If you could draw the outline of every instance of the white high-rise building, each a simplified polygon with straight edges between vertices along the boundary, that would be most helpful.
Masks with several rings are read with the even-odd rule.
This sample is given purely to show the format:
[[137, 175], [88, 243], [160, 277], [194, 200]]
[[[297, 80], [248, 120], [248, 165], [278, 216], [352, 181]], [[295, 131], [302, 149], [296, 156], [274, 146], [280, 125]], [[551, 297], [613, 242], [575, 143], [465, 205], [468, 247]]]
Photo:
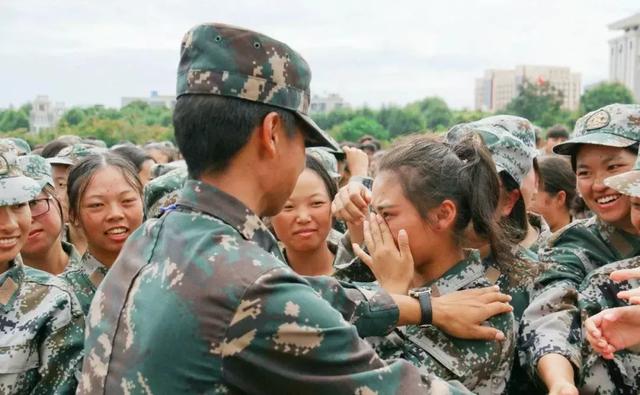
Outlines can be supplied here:
[[343, 98], [339, 94], [332, 93], [325, 96], [321, 96], [315, 95], [311, 98], [310, 107], [310, 112], [315, 113], [324, 113], [333, 111], [338, 109], [345, 108], [350, 108], [349, 103], [345, 102]]
[[562, 109], [573, 110], [578, 109], [581, 90], [581, 75], [573, 72], [567, 67], [524, 65], [519, 65], [515, 69], [507, 70], [486, 70], [483, 78], [476, 79], [475, 90], [475, 109], [477, 110], [493, 112], [504, 109], [518, 94], [520, 86], [526, 81], [533, 84], [548, 83], [563, 95]]
[[40, 95], [33, 101], [29, 119], [30, 131], [37, 133], [44, 129], [47, 129], [55, 127], [64, 114], [65, 110], [64, 103], [60, 102], [52, 103], [48, 96]]
[[637, 46], [640, 45], [640, 12], [636, 14], [616, 22], [608, 26], [610, 30], [619, 30], [624, 32], [624, 34], [609, 41], [610, 63], [609, 61], [610, 76], [610, 80], [614, 82], [619, 82], [623, 84], [634, 94], [636, 101], [640, 100], [640, 53]]
[[146, 103], [150, 106], [155, 107], [165, 107], [169, 109], [173, 109], [176, 103], [176, 99], [175, 95], [159, 95], [157, 91], [151, 91], [149, 97], [121, 97], [121, 107], [124, 107], [133, 102], [139, 101]]

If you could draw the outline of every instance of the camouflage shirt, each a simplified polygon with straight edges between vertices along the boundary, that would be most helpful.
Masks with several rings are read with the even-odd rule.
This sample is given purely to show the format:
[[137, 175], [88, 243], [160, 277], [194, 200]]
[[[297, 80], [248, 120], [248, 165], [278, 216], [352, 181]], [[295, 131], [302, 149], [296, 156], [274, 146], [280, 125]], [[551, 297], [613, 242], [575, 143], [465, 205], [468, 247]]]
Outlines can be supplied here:
[[[366, 338], [382, 358], [389, 360], [400, 358], [407, 360], [425, 373], [429, 372], [446, 379], [459, 381], [475, 394], [503, 394], [508, 380], [513, 359], [515, 343], [513, 314], [509, 313], [494, 317], [489, 320], [490, 325], [504, 332], [506, 339], [501, 342], [464, 340], [452, 337], [444, 333], [434, 326], [409, 326], [398, 328], [384, 338], [372, 337]], [[430, 286], [433, 295], [442, 295], [460, 290], [484, 287], [490, 285], [484, 274], [484, 269], [477, 250], [470, 250], [467, 257], [446, 272], [441, 278], [426, 286]]]
[[545, 220], [542, 216], [531, 212], [528, 212], [527, 214], [530, 224], [535, 228], [538, 233], [538, 237], [536, 241], [529, 249], [531, 251], [536, 255], [536, 260], [540, 249], [545, 246], [552, 235], [552, 233], [549, 226]]
[[[583, 364], [580, 376], [580, 392], [587, 394], [640, 394], [640, 351], [637, 347], [616, 352], [613, 361], [608, 361], [600, 357], [590, 346], [584, 338], [582, 346]], [[614, 270], [629, 269], [640, 267], [640, 256], [609, 264], [595, 270], [586, 277], [579, 289], [578, 304], [583, 322], [589, 317], [605, 309], [629, 305], [626, 301], [616, 298], [618, 292], [640, 286], [640, 281], [634, 280], [617, 283], [610, 280], [609, 276]]]
[[530, 369], [535, 372], [538, 361], [543, 355], [551, 353], [561, 354], [572, 362], [576, 371], [582, 365], [580, 349], [581, 339], [580, 317], [577, 302], [577, 290], [584, 279], [590, 272], [609, 263], [635, 256], [640, 253], [640, 237], [632, 235], [605, 223], [595, 216], [589, 219], [575, 221], [554, 233], [547, 245], [540, 253], [540, 261], [550, 264], [536, 282], [529, 307], [525, 311], [522, 321], [522, 348], [526, 353], [526, 361]]
[[444, 394], [456, 391], [445, 382], [432, 376], [421, 376], [417, 369], [404, 361], [385, 363], [357, 335], [381, 335], [389, 332], [398, 319], [398, 308], [384, 291], [368, 292], [326, 276], [304, 278], [295, 274], [284, 262], [276, 241], [258, 217], [237, 200], [214, 187], [194, 180], [188, 180], [176, 207], [158, 219], [148, 220], [129, 238], [120, 255], [96, 293], [87, 320], [86, 354], [79, 394], [121, 393], [246, 393], [363, 394], [424, 393], [441, 390]]
[[24, 266], [19, 255], [10, 264], [9, 269], [0, 275], [0, 394], [68, 394], [74, 392], [77, 384], [76, 377], [82, 357], [84, 320], [78, 302], [66, 285], [55, 277], [45, 272]]
[[89, 308], [97, 288], [107, 273], [108, 268], [101, 263], [87, 251], [79, 261], [74, 264], [69, 264], [63, 273], [58, 276], [63, 279], [70, 285], [79, 301], [84, 315], [88, 314]]

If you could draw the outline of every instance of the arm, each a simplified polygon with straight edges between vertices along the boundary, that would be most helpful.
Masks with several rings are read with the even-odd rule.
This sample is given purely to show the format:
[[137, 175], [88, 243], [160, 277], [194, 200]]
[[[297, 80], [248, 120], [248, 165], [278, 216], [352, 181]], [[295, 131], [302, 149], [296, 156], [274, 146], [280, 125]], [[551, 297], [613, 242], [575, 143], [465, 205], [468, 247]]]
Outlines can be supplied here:
[[548, 388], [551, 395], [578, 395], [578, 391], [574, 384], [574, 371], [573, 367], [567, 358], [559, 354], [549, 353], [541, 357], [538, 363], [538, 375]]
[[225, 336], [228, 344], [237, 344], [233, 352], [223, 353], [223, 376], [234, 387], [246, 393], [264, 393], [266, 388], [271, 393], [296, 393], [315, 394], [338, 393], [439, 393], [450, 394], [464, 391], [433, 376], [420, 376], [416, 368], [402, 360], [386, 363], [378, 357], [370, 346], [360, 339], [357, 332], [328, 301], [318, 297], [317, 293], [287, 269], [277, 268], [260, 277], [246, 292], [243, 299], [259, 300], [261, 304], [260, 314], [235, 323], [229, 327]]

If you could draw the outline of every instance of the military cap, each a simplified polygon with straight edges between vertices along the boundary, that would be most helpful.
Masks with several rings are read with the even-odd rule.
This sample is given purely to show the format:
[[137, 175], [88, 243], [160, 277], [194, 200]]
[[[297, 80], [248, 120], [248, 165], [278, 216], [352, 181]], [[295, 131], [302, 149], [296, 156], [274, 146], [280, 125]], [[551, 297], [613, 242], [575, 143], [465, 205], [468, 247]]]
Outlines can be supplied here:
[[531, 150], [525, 143], [503, 128], [498, 127], [490, 124], [475, 123], [460, 124], [453, 127], [447, 132], [446, 137], [447, 141], [451, 143], [455, 143], [471, 136], [479, 136], [492, 155], [498, 173], [503, 171], [508, 174], [520, 185], [533, 166], [533, 159]]
[[31, 154], [18, 157], [18, 163], [24, 174], [26, 176], [35, 180], [40, 185], [40, 189], [44, 188], [47, 184], [54, 187], [54, 182], [53, 182], [51, 165], [46, 160], [46, 159], [38, 155]]
[[180, 160], [167, 163], [159, 163], [152, 165], [151, 170], [151, 174], [153, 179], [161, 176], [173, 170], [180, 168], [187, 168], [185, 160]]
[[12, 137], [7, 137], [9, 138], [4, 138], [0, 139], [0, 143], [10, 145], [16, 152], [18, 156], [28, 154], [32, 151], [27, 141], [24, 140], [24, 139]]
[[146, 218], [152, 218], [161, 215], [161, 209], [175, 203], [184, 184], [188, 177], [188, 172], [186, 167], [179, 167], [161, 176], [150, 181], [145, 185], [143, 193], [144, 207], [144, 211]]
[[510, 133], [524, 143], [531, 153], [531, 159], [535, 158], [538, 154], [536, 143], [535, 127], [530, 121], [525, 118], [511, 115], [497, 115], [493, 116], [487, 117], [475, 122], [471, 124], [486, 124], [501, 128]]
[[331, 178], [335, 180], [339, 180], [341, 176], [338, 172], [338, 163], [337, 159], [331, 151], [325, 147], [310, 147], [306, 149], [306, 154], [312, 157], [318, 161], [323, 167], [327, 172]]
[[632, 170], [621, 174], [609, 177], [604, 180], [604, 184], [614, 189], [623, 194], [634, 197], [640, 197], [640, 155], [639, 155]]
[[317, 125], [308, 115], [310, 99], [310, 88], [311, 71], [306, 61], [295, 51], [285, 44], [263, 34], [238, 27], [216, 23], [198, 25], [187, 32], [182, 41], [177, 80], [177, 97], [188, 94], [208, 94], [236, 98], [263, 103], [291, 111], [306, 125], [307, 144], [325, 146], [338, 150], [338, 144]]
[[75, 145], [68, 146], [62, 149], [55, 157], [47, 159], [47, 162], [52, 165], [73, 165], [89, 155], [102, 153], [107, 151], [106, 149], [86, 144], [73, 144]]
[[640, 141], [640, 105], [628, 104], [611, 104], [589, 113], [578, 119], [570, 139], [555, 146], [553, 150], [556, 154], [573, 155], [581, 144], [590, 144], [624, 148], [636, 144]]
[[39, 184], [34, 180], [25, 176], [18, 163], [18, 156], [12, 144], [0, 143], [0, 206], [6, 206], [28, 202], [36, 197], [39, 193], [41, 189]]

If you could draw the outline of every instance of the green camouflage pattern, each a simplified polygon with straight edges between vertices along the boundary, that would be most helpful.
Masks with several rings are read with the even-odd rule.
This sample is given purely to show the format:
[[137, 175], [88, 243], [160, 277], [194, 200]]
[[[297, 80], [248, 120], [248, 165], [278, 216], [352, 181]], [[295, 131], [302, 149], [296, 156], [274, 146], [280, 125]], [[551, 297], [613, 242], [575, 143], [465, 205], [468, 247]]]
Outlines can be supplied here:
[[77, 163], [82, 159], [90, 155], [107, 152], [107, 149], [93, 145], [82, 143], [80, 144], [74, 144], [64, 148], [53, 158], [48, 158], [47, 162], [52, 165], [66, 165], [71, 166]]
[[282, 42], [273, 39], [263, 34], [238, 27], [216, 23], [198, 25], [187, 32], [182, 40], [177, 80], [177, 97], [187, 94], [210, 94], [263, 103], [294, 112], [307, 127], [308, 145], [322, 145], [339, 151], [339, 145], [327, 134], [307, 115], [309, 109], [311, 72], [307, 63], [301, 55]]
[[76, 374], [78, 374], [82, 359], [84, 319], [77, 300], [63, 282], [47, 273], [23, 265], [19, 254], [9, 265], [9, 269], [0, 275], [0, 394], [73, 394], [77, 385]]
[[503, 128], [492, 125], [476, 122], [474, 123], [460, 124], [453, 127], [447, 132], [446, 139], [451, 143], [457, 142], [471, 135], [476, 135], [480, 137], [491, 154], [495, 163], [497, 172], [506, 171], [520, 186], [526, 175], [533, 169], [533, 160], [534, 156], [530, 149], [519, 139]]
[[582, 337], [580, 323], [580, 316], [577, 302], [578, 288], [590, 272], [607, 264], [629, 258], [640, 254], [640, 237], [627, 233], [604, 222], [597, 217], [584, 220], [577, 220], [554, 233], [547, 245], [540, 252], [539, 257], [542, 262], [549, 265], [536, 281], [530, 304], [523, 315], [522, 324], [522, 348], [525, 352], [526, 363], [533, 373], [539, 359], [544, 355], [550, 353], [559, 353], [572, 362], [577, 372], [582, 364], [580, 346]]
[[[579, 386], [581, 394], [597, 394], [601, 395], [634, 394], [640, 393], [640, 354], [637, 347], [616, 352], [612, 361], [607, 361], [594, 351], [585, 337], [582, 343], [582, 349], [583, 365], [580, 373]], [[614, 271], [624, 269], [632, 269], [640, 267], [640, 257], [634, 257], [629, 259], [605, 265], [591, 272], [584, 280], [579, 288], [578, 303], [583, 324], [589, 316], [596, 314], [605, 309], [630, 305], [627, 302], [616, 297], [618, 292], [639, 287], [640, 281], [633, 280], [616, 283], [610, 280], [609, 276]]]
[[31, 149], [29, 143], [23, 139], [12, 137], [6, 138], [0, 138], [0, 145], [6, 144], [11, 146], [16, 152], [18, 156], [26, 155], [31, 153]]
[[12, 145], [8, 144], [0, 144], [0, 206], [6, 206], [25, 203], [35, 198], [39, 193], [41, 189], [40, 185], [34, 180], [25, 176], [18, 162], [18, 156]]
[[58, 276], [66, 281], [73, 290], [81, 306], [83, 312], [86, 316], [97, 288], [108, 272], [108, 268], [100, 262], [87, 251], [79, 261], [75, 262], [70, 261], [64, 272]]
[[556, 154], [573, 155], [578, 147], [582, 144], [590, 144], [617, 147], [627, 147], [640, 142], [640, 105], [632, 104], [611, 104], [589, 113], [578, 119], [570, 139], [555, 146], [553, 150]]
[[534, 243], [528, 248], [535, 256], [534, 260], [537, 260], [537, 256], [540, 249], [544, 247], [548, 242], [548, 240], [552, 237], [552, 233], [549, 226], [544, 217], [538, 214], [531, 212], [527, 212], [527, 216], [529, 221], [529, 224], [535, 228], [538, 233], [538, 237]]
[[152, 178], [154, 179], [163, 175], [173, 170], [180, 168], [186, 168], [186, 162], [183, 160], [176, 161], [167, 163], [158, 163], [153, 165], [151, 169]]
[[306, 154], [312, 157], [318, 161], [327, 172], [332, 179], [338, 181], [341, 177], [338, 171], [338, 163], [337, 159], [334, 154], [329, 151], [326, 147], [310, 147], [306, 149]]
[[163, 175], [148, 182], [145, 186], [143, 192], [144, 213], [146, 218], [152, 218], [159, 217], [162, 213], [161, 209], [169, 206], [175, 203], [179, 197], [182, 188], [188, 177], [188, 172], [186, 167], [179, 167]]
[[623, 194], [634, 197], [640, 197], [640, 155], [639, 155], [632, 170], [616, 176], [609, 177], [604, 180], [604, 184], [613, 189], [614, 189]]
[[359, 336], [385, 335], [398, 321], [399, 312], [389, 295], [379, 289], [372, 291], [341, 283], [330, 277], [299, 277], [287, 266], [274, 238], [260, 219], [235, 198], [210, 185], [194, 180], [187, 180], [175, 209], [158, 218], [146, 221], [127, 241], [117, 260], [96, 292], [87, 319], [86, 355], [78, 394], [131, 393], [293, 393], [316, 394], [339, 393], [359, 394], [388, 393], [463, 393], [465, 388], [455, 388], [432, 375], [422, 377], [416, 369], [404, 361], [383, 362]]
[[[513, 314], [509, 313], [493, 317], [488, 321], [489, 325], [497, 328], [505, 334], [506, 339], [500, 342], [463, 340], [451, 337], [432, 325], [422, 326], [411, 325], [397, 329], [385, 337], [370, 337], [366, 339], [381, 357], [388, 361], [405, 359], [425, 373], [433, 373], [447, 380], [457, 380], [475, 394], [500, 394], [504, 393], [511, 370], [515, 348], [515, 339]], [[431, 288], [433, 296], [443, 295], [460, 290], [484, 287], [491, 285], [484, 274], [485, 270], [477, 250], [469, 250], [466, 258], [451, 268], [438, 280], [424, 285]]]
[[24, 174], [26, 176], [35, 180], [39, 184], [41, 189], [48, 185], [55, 187], [53, 182], [51, 165], [46, 160], [46, 159], [38, 155], [33, 155], [29, 154], [18, 157], [18, 163]]
[[487, 117], [475, 122], [472, 122], [472, 126], [476, 124], [481, 125], [485, 124], [504, 129], [523, 142], [530, 152], [530, 156], [533, 158], [539, 154], [536, 146], [535, 127], [530, 121], [525, 118], [511, 115], [496, 115], [494, 116]]

